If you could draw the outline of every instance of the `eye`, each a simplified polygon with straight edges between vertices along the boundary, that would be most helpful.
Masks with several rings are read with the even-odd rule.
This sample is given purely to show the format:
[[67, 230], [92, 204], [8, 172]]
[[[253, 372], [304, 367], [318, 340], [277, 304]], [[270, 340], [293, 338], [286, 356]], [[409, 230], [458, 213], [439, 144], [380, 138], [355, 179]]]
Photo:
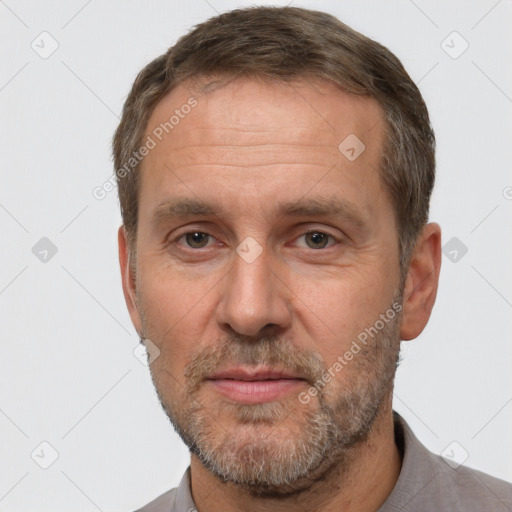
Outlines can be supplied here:
[[[312, 230], [300, 236], [297, 240], [304, 239], [306, 245], [299, 244], [299, 246], [315, 250], [327, 248], [337, 242], [333, 235], [317, 230]], [[192, 249], [200, 249], [208, 247], [209, 242], [214, 239], [211, 234], [199, 231], [189, 231], [179, 236], [169, 243], [180, 244], [181, 239], [185, 241], [185, 247]]]
[[335, 241], [333, 236], [329, 234], [319, 231], [310, 231], [302, 235], [299, 239], [304, 238], [306, 242], [308, 248], [315, 249], [322, 249], [326, 247], [330, 239], [333, 241]]
[[198, 249], [206, 247], [211, 236], [206, 233], [198, 231], [193, 231], [182, 234], [176, 241], [177, 242], [184, 238], [188, 247]]

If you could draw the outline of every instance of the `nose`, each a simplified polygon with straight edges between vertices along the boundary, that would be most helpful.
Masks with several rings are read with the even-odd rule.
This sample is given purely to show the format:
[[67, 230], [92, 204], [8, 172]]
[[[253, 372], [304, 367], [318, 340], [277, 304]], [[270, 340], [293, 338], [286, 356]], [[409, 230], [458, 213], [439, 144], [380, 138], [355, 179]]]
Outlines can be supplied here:
[[216, 313], [218, 325], [221, 329], [230, 333], [235, 330], [239, 335], [254, 336], [261, 335], [263, 331], [271, 330], [280, 331], [289, 326], [291, 321], [290, 300], [291, 292], [284, 282], [284, 275], [281, 276], [277, 265], [270, 266], [270, 259], [265, 249], [255, 261], [250, 262], [235, 253], [234, 263], [231, 269], [221, 282], [221, 296]]

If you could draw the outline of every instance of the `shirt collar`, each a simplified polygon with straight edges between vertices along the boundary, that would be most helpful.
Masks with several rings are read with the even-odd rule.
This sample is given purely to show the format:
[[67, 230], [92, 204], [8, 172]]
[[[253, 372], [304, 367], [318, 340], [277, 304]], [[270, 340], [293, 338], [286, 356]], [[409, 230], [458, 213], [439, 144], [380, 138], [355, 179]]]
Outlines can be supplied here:
[[436, 476], [432, 461], [432, 455], [422, 443], [417, 438], [412, 431], [407, 423], [397, 412], [393, 412], [395, 435], [395, 442], [402, 454], [402, 465], [399, 477], [391, 493], [383, 505], [379, 508], [378, 512], [385, 512], [398, 510], [402, 510], [408, 503], [413, 501], [428, 485]]
[[175, 500], [172, 508], [172, 512], [198, 512], [193, 501], [191, 493], [190, 476], [190, 465], [185, 472], [176, 491]]

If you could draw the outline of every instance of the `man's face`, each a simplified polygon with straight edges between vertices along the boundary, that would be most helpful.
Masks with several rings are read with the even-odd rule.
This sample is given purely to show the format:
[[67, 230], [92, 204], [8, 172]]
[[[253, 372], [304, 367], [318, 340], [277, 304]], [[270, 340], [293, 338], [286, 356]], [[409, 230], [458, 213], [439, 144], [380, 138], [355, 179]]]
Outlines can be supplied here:
[[[364, 439], [390, 393], [399, 345], [399, 318], [393, 305], [399, 294], [399, 262], [397, 229], [390, 200], [378, 174], [384, 135], [382, 111], [373, 99], [346, 94], [331, 85], [274, 84], [239, 79], [203, 94], [190, 94], [183, 86], [174, 90], [157, 106], [148, 123], [146, 136], [195, 96], [198, 105], [189, 111], [144, 159], [140, 186], [137, 243], [136, 286], [137, 310], [131, 312], [136, 329], [161, 350], [150, 369], [161, 402], [180, 435], [208, 469], [223, 478], [249, 487], [275, 489], [319, 473], [329, 464], [327, 454], [338, 457]], [[326, 371], [331, 375], [318, 385]]]

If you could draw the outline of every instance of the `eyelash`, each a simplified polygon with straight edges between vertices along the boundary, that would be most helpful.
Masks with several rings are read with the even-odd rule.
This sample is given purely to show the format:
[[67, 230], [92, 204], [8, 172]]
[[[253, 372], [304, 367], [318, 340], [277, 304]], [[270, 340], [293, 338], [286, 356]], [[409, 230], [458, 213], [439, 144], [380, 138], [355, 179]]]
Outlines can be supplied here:
[[[173, 239], [168, 241], [166, 244], [166, 249], [170, 246], [175, 244], [188, 235], [198, 233], [209, 237], [215, 239], [214, 235], [198, 230], [193, 230], [182, 233]], [[321, 234], [327, 236], [329, 240], [339, 243], [339, 240], [331, 234], [320, 230], [310, 230], [297, 237], [300, 238], [313, 233], [317, 234]], [[335, 244], [331, 244], [326, 247], [322, 247], [318, 249], [316, 249], [305, 247], [308, 249], [315, 251], [324, 250], [329, 248]], [[186, 246], [187, 249], [194, 251], [198, 251], [202, 249], [207, 249], [208, 246], [197, 248]]]

